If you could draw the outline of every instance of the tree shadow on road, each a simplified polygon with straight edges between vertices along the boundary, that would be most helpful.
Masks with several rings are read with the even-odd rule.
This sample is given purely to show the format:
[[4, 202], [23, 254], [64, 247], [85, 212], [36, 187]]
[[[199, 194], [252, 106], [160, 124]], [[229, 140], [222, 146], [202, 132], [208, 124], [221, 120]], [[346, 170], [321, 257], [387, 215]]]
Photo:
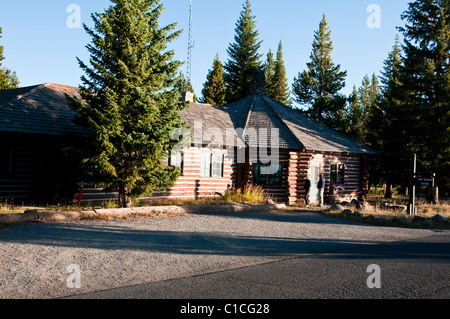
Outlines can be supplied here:
[[[364, 240], [353, 240], [329, 238], [293, 238], [287, 237], [247, 236], [224, 232], [175, 231], [134, 229], [128, 226], [121, 226], [117, 224], [99, 223], [91, 222], [89, 223], [69, 223], [35, 224], [24, 225], [5, 230], [0, 233], [0, 248], [3, 243], [15, 243], [20, 244], [107, 250], [137, 250], [158, 253], [197, 255], [252, 256], [277, 257], [285, 257], [300, 256], [304, 254], [328, 254], [328, 257], [341, 258], [365, 258], [384, 257], [389, 258], [440, 259], [450, 259], [450, 241], [429, 243], [412, 241], [395, 243], [406, 247], [401, 253], [391, 257], [388, 249], [376, 249], [380, 242]], [[258, 218], [267, 218], [271, 220], [279, 218], [285, 221], [286, 216], [274, 216], [260, 213]], [[247, 214], [245, 218], [250, 218], [251, 214]], [[295, 216], [290, 217], [295, 220]]]

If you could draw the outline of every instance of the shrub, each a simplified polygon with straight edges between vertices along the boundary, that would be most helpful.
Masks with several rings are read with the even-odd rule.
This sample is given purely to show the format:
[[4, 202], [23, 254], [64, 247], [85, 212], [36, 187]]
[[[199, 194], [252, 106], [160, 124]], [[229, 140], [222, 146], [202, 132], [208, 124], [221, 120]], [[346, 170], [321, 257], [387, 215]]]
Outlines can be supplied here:
[[227, 202], [244, 203], [249, 204], [253, 204], [257, 205], [264, 204], [268, 201], [269, 197], [261, 186], [248, 185], [242, 189], [241, 188], [228, 190], [223, 196], [223, 200]]

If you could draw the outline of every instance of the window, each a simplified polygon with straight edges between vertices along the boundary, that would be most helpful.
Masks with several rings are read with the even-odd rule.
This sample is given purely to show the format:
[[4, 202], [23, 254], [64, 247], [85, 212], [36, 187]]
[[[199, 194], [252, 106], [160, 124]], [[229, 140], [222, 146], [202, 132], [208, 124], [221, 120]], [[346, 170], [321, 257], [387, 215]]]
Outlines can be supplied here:
[[202, 153], [201, 170], [201, 177], [211, 177], [211, 154], [209, 153]]
[[204, 153], [202, 154], [201, 171], [201, 177], [223, 177], [224, 173], [224, 156], [223, 154], [219, 154]]
[[343, 164], [332, 164], [331, 167], [331, 172], [330, 176], [331, 180], [331, 183], [337, 185], [344, 184], [345, 178], [345, 165]]
[[212, 176], [215, 177], [223, 177], [223, 173], [224, 155], [222, 154], [213, 154], [212, 171]]
[[274, 174], [269, 171], [271, 165], [267, 164], [253, 164], [253, 184], [255, 185], [267, 187], [277, 186], [281, 186], [282, 184], [283, 172], [281, 163], [278, 165], [278, 169]]
[[12, 168], [13, 164], [13, 147], [9, 145], [0, 145], [0, 174], [12, 174], [13, 170]]
[[170, 165], [174, 166], [179, 168], [181, 172], [181, 174], [183, 174], [184, 158], [184, 154], [180, 152], [173, 154], [170, 159], [171, 161]]

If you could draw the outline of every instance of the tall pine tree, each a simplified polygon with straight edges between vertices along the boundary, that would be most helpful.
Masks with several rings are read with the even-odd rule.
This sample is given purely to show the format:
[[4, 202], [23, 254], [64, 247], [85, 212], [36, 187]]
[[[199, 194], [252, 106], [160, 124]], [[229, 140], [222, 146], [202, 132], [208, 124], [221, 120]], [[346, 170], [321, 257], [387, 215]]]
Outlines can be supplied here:
[[280, 41], [277, 52], [277, 57], [275, 62], [274, 71], [273, 81], [272, 85], [274, 90], [271, 97], [276, 100], [288, 106], [292, 106], [292, 101], [290, 97], [290, 92], [289, 87], [286, 76], [286, 70], [283, 58], [282, 46], [282, 42]]
[[261, 69], [261, 56], [258, 52], [262, 42], [258, 40], [259, 32], [256, 28], [256, 20], [252, 13], [250, 0], [246, 0], [236, 25], [234, 43], [230, 44], [228, 49], [229, 59], [224, 66], [224, 78], [226, 89], [226, 102], [231, 103], [246, 97], [249, 95], [254, 69]]
[[91, 57], [89, 66], [78, 59], [80, 66], [85, 71], [80, 88], [82, 100], [69, 99], [69, 103], [79, 115], [79, 121], [89, 127], [92, 133], [92, 142], [87, 146], [83, 166], [91, 180], [107, 190], [119, 191], [120, 206], [129, 206], [132, 198], [172, 186], [179, 175], [178, 169], [165, 165], [164, 160], [178, 142], [172, 139], [174, 130], [183, 126], [180, 110], [188, 105], [179, 102], [179, 93], [175, 85], [178, 78], [177, 73], [181, 63], [173, 60], [174, 51], [166, 51], [168, 43], [179, 35], [181, 31], [173, 32], [175, 24], [160, 28], [159, 21], [163, 8], [159, 0], [112, 0], [113, 4], [103, 13], [92, 14], [94, 29], [83, 26], [92, 39], [92, 43], [87, 46]]
[[402, 49], [398, 35], [395, 40], [395, 44], [384, 63], [384, 67], [381, 73], [381, 97], [379, 105], [382, 112], [381, 120], [382, 124], [381, 145], [380, 149], [381, 153], [380, 160], [386, 186], [385, 198], [392, 198], [392, 185], [401, 185], [406, 186], [408, 179], [408, 167], [409, 151], [407, 151], [411, 146], [409, 117], [407, 110], [403, 110], [403, 90], [400, 75], [400, 71], [403, 65]]
[[381, 96], [380, 82], [378, 78], [374, 72], [371, 79], [369, 90], [370, 103], [366, 111], [366, 128], [364, 142], [375, 149], [380, 149], [381, 145], [381, 138], [382, 122], [381, 124], [382, 111], [380, 107]]
[[442, 192], [449, 193], [450, 186], [450, 65], [450, 0], [417, 0], [409, 4], [409, 9], [402, 14], [402, 19], [406, 21], [405, 27], [399, 28], [404, 37], [404, 64], [400, 71], [404, 95], [402, 99], [403, 110], [409, 115], [410, 133], [410, 139], [413, 143], [409, 153], [416, 153], [426, 166], [437, 174], [437, 179]]
[[[4, 67], [2, 67], [2, 61], [5, 59], [3, 53], [4, 47], [0, 45], [0, 90], [13, 89], [18, 87], [19, 83], [19, 81], [16, 72], [14, 72]], [[2, 38], [1, 33], [2, 35], [2, 29], [0, 26], [0, 39]]]
[[356, 140], [361, 141], [363, 140], [363, 128], [361, 119], [362, 119], [364, 114], [357, 87], [354, 84], [353, 90], [348, 99], [348, 108], [346, 114], [346, 124], [347, 122], [346, 128], [342, 132]]
[[272, 98], [275, 94], [275, 83], [274, 79], [275, 73], [275, 63], [274, 56], [272, 52], [272, 50], [269, 50], [266, 61], [263, 67], [264, 69], [266, 81], [267, 90], [267, 94]]
[[203, 98], [202, 102], [211, 104], [217, 106], [223, 106], [225, 99], [225, 86], [223, 76], [223, 66], [218, 53], [213, 63], [213, 68], [208, 72], [207, 79], [203, 86], [202, 92]]
[[379, 80], [374, 73], [371, 79], [367, 74], [364, 78], [358, 91], [358, 94], [361, 106], [362, 114], [361, 118], [359, 119], [360, 123], [361, 132], [359, 140], [364, 143], [369, 144], [373, 147], [377, 148], [372, 144], [377, 142], [375, 136], [377, 133], [375, 128], [377, 119], [378, 111], [379, 106], [378, 105], [381, 93], [379, 87]]
[[376, 117], [380, 115], [378, 111], [379, 107], [378, 105], [381, 94], [379, 87], [379, 81], [376, 75], [374, 73], [371, 79], [367, 74], [363, 79], [361, 86], [357, 89], [355, 85], [352, 92], [348, 99], [348, 106], [346, 118], [347, 128], [344, 132], [348, 134], [351, 137], [363, 143], [369, 144], [376, 149], [377, 149], [373, 143], [377, 144], [376, 140], [379, 133], [379, 128], [376, 129], [378, 121]]
[[296, 101], [306, 108], [303, 112], [315, 120], [322, 122], [334, 128], [341, 128], [343, 119], [341, 118], [345, 113], [346, 97], [338, 92], [345, 87], [345, 78], [348, 72], [340, 70], [340, 65], [335, 65], [331, 57], [333, 46], [331, 36], [325, 14], [319, 26], [319, 30], [315, 32], [314, 40], [312, 46], [311, 62], [307, 63], [307, 69], [298, 75], [294, 80], [293, 87], [293, 91]]
[[191, 81], [185, 77], [182, 71], [180, 70], [179, 76], [177, 81], [175, 85], [175, 87], [179, 90], [180, 94], [184, 92], [190, 92], [195, 93]]

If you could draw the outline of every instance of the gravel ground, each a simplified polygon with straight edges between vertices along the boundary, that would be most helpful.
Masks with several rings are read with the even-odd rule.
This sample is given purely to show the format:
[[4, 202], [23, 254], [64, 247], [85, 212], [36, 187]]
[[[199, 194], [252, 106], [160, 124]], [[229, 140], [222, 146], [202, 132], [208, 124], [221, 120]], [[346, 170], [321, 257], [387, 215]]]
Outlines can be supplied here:
[[[0, 299], [38, 299], [57, 298], [119, 287], [183, 277], [260, 264], [274, 260], [350, 249], [356, 245], [375, 244], [427, 237], [433, 234], [432, 230], [405, 229], [369, 226], [331, 218], [318, 213], [297, 211], [299, 212], [202, 214], [143, 220], [77, 221], [60, 223], [30, 224], [0, 228]], [[66, 271], [70, 265], [78, 265], [81, 270], [81, 288], [67, 288], [67, 279], [72, 275]]]

